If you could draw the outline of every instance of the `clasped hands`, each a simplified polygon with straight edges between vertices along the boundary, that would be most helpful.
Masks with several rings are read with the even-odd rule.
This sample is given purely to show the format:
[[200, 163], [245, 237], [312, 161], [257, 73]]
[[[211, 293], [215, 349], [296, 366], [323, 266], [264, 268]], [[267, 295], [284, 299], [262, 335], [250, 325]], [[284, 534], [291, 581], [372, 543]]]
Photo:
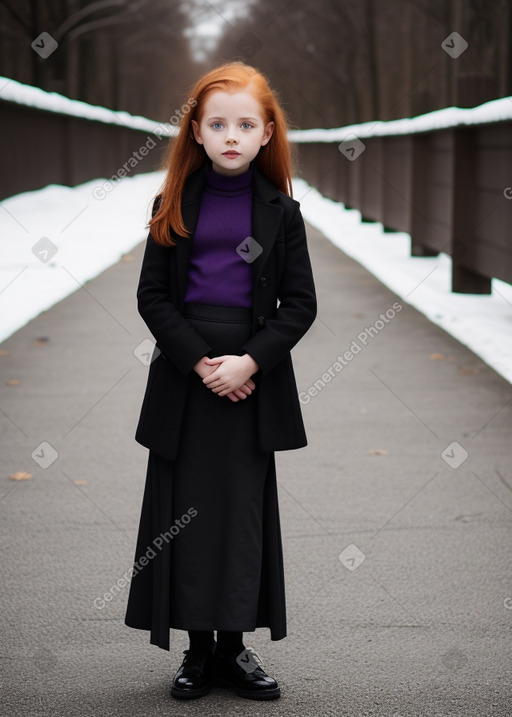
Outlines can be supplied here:
[[247, 353], [242, 356], [236, 355], [224, 355], [212, 358], [205, 356], [196, 363], [193, 368], [203, 380], [205, 386], [221, 397], [226, 396], [233, 402], [245, 399], [252, 393], [256, 386], [254, 382], [250, 377], [259, 370], [257, 362]]

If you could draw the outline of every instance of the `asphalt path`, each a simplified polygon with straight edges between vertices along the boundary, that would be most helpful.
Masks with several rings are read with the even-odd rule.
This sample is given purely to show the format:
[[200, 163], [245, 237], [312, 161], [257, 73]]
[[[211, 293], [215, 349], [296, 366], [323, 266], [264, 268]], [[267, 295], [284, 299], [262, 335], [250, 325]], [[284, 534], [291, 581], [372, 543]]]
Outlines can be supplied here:
[[282, 698], [265, 704], [243, 699], [226, 689], [216, 688], [205, 698], [184, 703], [169, 697], [169, 685], [188, 644], [186, 632], [172, 629], [170, 653], [149, 644], [148, 633], [125, 627], [126, 575], [132, 564], [148, 451], [133, 440], [147, 375], [146, 355], [151, 335], [136, 311], [135, 293], [144, 245], [15, 333], [0, 346], [1, 672], [0, 714], [36, 717], [40, 715], [227, 715], [435, 717], [508, 716], [512, 713], [512, 566], [511, 386], [471, 352], [400, 299], [308, 225], [308, 235], [319, 301], [318, 320], [292, 352], [309, 442], [306, 448], [276, 454], [286, 579], [288, 636], [273, 643], [266, 627], [244, 635], [246, 645], [256, 648], [268, 673], [280, 682]]

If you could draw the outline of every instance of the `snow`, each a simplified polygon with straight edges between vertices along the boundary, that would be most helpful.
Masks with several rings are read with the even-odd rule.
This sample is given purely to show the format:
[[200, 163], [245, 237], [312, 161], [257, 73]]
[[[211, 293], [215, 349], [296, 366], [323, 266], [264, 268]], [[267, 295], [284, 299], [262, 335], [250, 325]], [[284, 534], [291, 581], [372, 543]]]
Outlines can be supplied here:
[[[110, 189], [102, 200], [97, 199], [97, 189], [105, 186], [105, 179], [96, 179], [73, 188], [53, 184], [39, 190], [23, 193], [5, 200], [0, 205], [0, 250], [3, 258], [0, 270], [0, 342], [36, 316], [76, 290], [85, 282], [116, 262], [147, 236], [145, 225], [150, 216], [152, 201], [163, 179], [163, 172], [129, 176], [115, 183], [108, 182]], [[39, 255], [32, 253], [35, 244]], [[52, 257], [53, 245], [58, 249]]]
[[[302, 143], [307, 142], [339, 142], [354, 136], [361, 139], [378, 136], [410, 134], [450, 128], [450, 127], [499, 122], [512, 120], [512, 97], [506, 97], [485, 103], [477, 107], [466, 109], [455, 107], [446, 108], [415, 117], [389, 121], [376, 121], [329, 129], [289, 130], [288, 135], [290, 141]], [[69, 98], [54, 92], [46, 92], [39, 88], [23, 84], [9, 78], [0, 76], [0, 100], [16, 103], [39, 109], [127, 127], [138, 130], [153, 132], [163, 136], [173, 136], [177, 131], [175, 123], [159, 123], [144, 117], [132, 115], [123, 111], [116, 111]], [[206, 34], [211, 41], [218, 39], [219, 25], [210, 18], [206, 18], [203, 22], [198, 24], [195, 31], [203, 42]]]
[[14, 103], [38, 109], [100, 122], [124, 126], [132, 129], [153, 132], [157, 129], [157, 134], [164, 136], [172, 136], [177, 132], [177, 128], [167, 123], [159, 123], [141, 116], [136, 116], [124, 111], [116, 111], [100, 106], [94, 106], [82, 101], [74, 100], [55, 92], [47, 92], [39, 88], [21, 83], [0, 75], [0, 100]]
[[[123, 178], [112, 185], [102, 201], [96, 191], [106, 180], [99, 178], [73, 188], [54, 185], [6, 199], [0, 205], [0, 252], [4, 258], [0, 270], [0, 342], [33, 318], [59, 301], [118, 260], [146, 238], [152, 201], [164, 179], [162, 171]], [[300, 203], [304, 219], [320, 230], [339, 248], [364, 266], [403, 300], [414, 307], [473, 351], [506, 379], [512, 383], [512, 286], [497, 280], [492, 281], [493, 294], [488, 296], [455, 294], [450, 291], [450, 258], [443, 254], [436, 258], [409, 257], [410, 237], [404, 233], [384, 233], [382, 225], [377, 223], [362, 223], [358, 210], [346, 210], [342, 204], [327, 199], [303, 180], [295, 178], [293, 182], [294, 196]], [[35, 244], [39, 257], [31, 251]], [[53, 244], [58, 251], [51, 256]]]
[[326, 129], [292, 130], [287, 133], [290, 141], [301, 143], [314, 142], [340, 142], [354, 135], [360, 139], [381, 136], [391, 136], [418, 133], [446, 129], [453, 127], [485, 124], [512, 120], [512, 97], [505, 97], [485, 103], [473, 108], [467, 108], [449, 107], [414, 117], [388, 121], [375, 121], [351, 125], [338, 128]]

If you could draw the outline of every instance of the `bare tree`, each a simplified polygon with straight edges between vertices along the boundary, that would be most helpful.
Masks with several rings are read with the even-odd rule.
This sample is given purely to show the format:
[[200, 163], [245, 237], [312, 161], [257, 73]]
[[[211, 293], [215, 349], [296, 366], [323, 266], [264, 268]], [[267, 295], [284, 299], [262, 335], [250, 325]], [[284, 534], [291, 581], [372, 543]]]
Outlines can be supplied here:
[[[92, 103], [166, 119], [174, 108], [169, 107], [170, 88], [182, 83], [188, 69], [193, 75], [187, 40], [182, 36], [187, 19], [180, 2], [171, 3], [165, 0], [47, 0], [44, 4], [35, 0], [0, 0], [0, 33], [3, 39], [0, 54], [0, 72], [13, 78]], [[43, 32], [47, 32], [58, 44], [58, 48], [44, 60], [30, 45]]]
[[[259, 66], [277, 89], [294, 125], [301, 127], [324, 127], [414, 115], [455, 104], [471, 105], [512, 93], [512, 4], [507, 0], [321, 0], [249, 0], [243, 4], [235, 0], [47, 0], [0, 0], [0, 73], [90, 102], [163, 119], [184, 101], [187, 88], [201, 72], [218, 63], [237, 58]], [[58, 49], [44, 61], [30, 45], [41, 32], [48, 32], [59, 44]], [[455, 31], [467, 42], [467, 49], [455, 58], [442, 48], [443, 41]]]

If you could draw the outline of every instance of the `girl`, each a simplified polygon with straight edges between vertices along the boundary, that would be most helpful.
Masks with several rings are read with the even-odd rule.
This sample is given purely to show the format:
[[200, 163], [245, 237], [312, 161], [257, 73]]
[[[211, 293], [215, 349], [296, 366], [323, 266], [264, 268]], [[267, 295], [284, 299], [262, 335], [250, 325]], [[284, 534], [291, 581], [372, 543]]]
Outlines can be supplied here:
[[190, 645], [172, 683], [171, 694], [179, 698], [201, 697], [214, 685], [232, 687], [238, 695], [253, 699], [271, 699], [280, 696], [280, 687], [243, 643], [243, 632], [268, 626], [273, 641], [286, 637], [284, 575], [274, 451], [300, 448], [307, 444], [290, 352], [316, 318], [316, 297], [304, 226], [298, 202], [291, 198], [291, 166], [285, 116], [264, 76], [254, 68], [237, 61], [214, 69], [199, 80], [191, 92], [195, 105], [181, 119], [178, 136], [170, 142], [165, 164], [167, 176], [154, 204], [137, 293], [139, 311], [156, 341], [135, 439], [150, 450], [126, 621], [127, 626], [151, 631], [151, 643], [169, 650], [169, 628], [188, 630]]

